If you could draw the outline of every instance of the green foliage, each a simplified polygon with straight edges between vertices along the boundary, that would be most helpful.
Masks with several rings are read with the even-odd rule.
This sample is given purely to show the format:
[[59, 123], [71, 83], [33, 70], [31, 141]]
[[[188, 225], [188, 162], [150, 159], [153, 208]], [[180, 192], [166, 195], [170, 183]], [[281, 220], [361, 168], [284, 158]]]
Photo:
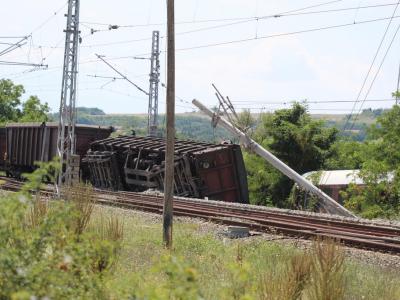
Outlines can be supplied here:
[[193, 299], [202, 299], [198, 282], [198, 277], [197, 270], [192, 267], [188, 264], [181, 258], [176, 257], [167, 255], [162, 258], [160, 267], [159, 271], [164, 273], [166, 277], [164, 288], [167, 298], [172, 299], [185, 299], [189, 300]]
[[30, 180], [21, 193], [2, 195], [0, 199], [0, 299], [30, 299], [34, 298], [65, 299], [104, 299], [108, 297], [103, 282], [110, 270], [110, 261], [114, 260], [115, 246], [113, 241], [101, 237], [93, 232], [86, 230], [76, 231], [78, 224], [82, 219], [82, 204], [73, 201], [63, 202], [59, 201], [50, 202], [39, 197], [32, 198], [28, 192], [39, 187], [43, 176], [52, 176], [46, 172], [57, 167], [54, 162], [49, 165], [44, 165], [29, 176]]
[[250, 110], [244, 110], [238, 114], [238, 119], [236, 125], [240, 128], [245, 132], [248, 132], [255, 127], [256, 123], [256, 120], [253, 115], [252, 115]]
[[104, 111], [98, 108], [79, 107], [78, 107], [76, 108], [79, 116], [79, 114], [85, 114], [94, 116], [97, 115], [105, 115]]
[[24, 102], [22, 102], [21, 98], [25, 91], [22, 85], [15, 85], [10, 79], [0, 79], [0, 124], [3, 124], [7, 122], [43, 122], [49, 120], [48, 115], [50, 109], [47, 103], [41, 105], [39, 98], [36, 96], [31, 96]]
[[[253, 138], [296, 171], [301, 174], [314, 170], [319, 170], [323, 168], [327, 165], [327, 160], [334, 154], [331, 150], [331, 145], [336, 141], [338, 131], [334, 128], [326, 128], [322, 121], [313, 120], [307, 112], [307, 107], [297, 103], [290, 109], [279, 110], [272, 114], [265, 115], [260, 126], [254, 134]], [[294, 182], [271, 167], [268, 163], [252, 154], [246, 154], [245, 159], [248, 175], [251, 202], [255, 204], [272, 205], [280, 207], [289, 207], [291, 203], [287, 200]]]
[[14, 85], [12, 81], [7, 79], [2, 79], [0, 82], [0, 123], [4, 123], [8, 121], [17, 121], [21, 116], [21, 111], [19, 107], [21, 104], [20, 98], [25, 91], [22, 85]]
[[340, 139], [332, 145], [331, 152], [332, 150], [332, 156], [328, 158], [326, 164], [329, 169], [349, 169], [347, 170], [356, 169], [360, 169], [363, 163], [367, 158], [365, 155], [365, 144], [360, 142], [346, 139]]
[[47, 103], [43, 104], [42, 104], [37, 96], [32, 96], [22, 104], [22, 116], [20, 120], [18, 121], [23, 122], [45, 122], [49, 121], [49, 117], [48, 112], [49, 114], [50, 109]]
[[398, 215], [400, 211], [400, 111], [400, 106], [394, 106], [391, 110], [386, 112], [378, 118], [377, 124], [371, 127], [369, 134], [369, 139], [361, 149], [363, 160], [360, 176], [366, 185], [362, 187], [351, 185], [343, 195], [347, 207], [367, 218], [384, 217], [393, 217]]

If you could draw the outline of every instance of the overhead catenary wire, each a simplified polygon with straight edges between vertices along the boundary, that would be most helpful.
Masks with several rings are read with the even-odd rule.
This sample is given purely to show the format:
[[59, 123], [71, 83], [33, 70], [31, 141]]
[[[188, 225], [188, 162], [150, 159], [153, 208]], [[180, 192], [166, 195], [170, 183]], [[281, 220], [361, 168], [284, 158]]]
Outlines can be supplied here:
[[112, 65], [105, 60], [101, 55], [96, 54], [97, 57], [112, 69], [121, 76], [127, 81], [130, 83], [140, 91], [147, 95], [148, 97], [149, 93], [143, 89], [133, 82], [123, 74], [119, 71]]
[[[248, 17], [240, 18], [220, 19], [206, 20], [204, 21], [210, 22], [225, 21], [223, 22], [232, 21], [236, 21], [231, 23], [211, 26], [208, 27], [195, 29], [181, 32], [178, 32], [177, 35], [185, 35], [185, 34], [198, 32], [216, 29], [238, 25], [251, 22], [257, 22], [261, 20], [276, 18], [295, 16], [309, 15], [318, 14], [339, 12], [355, 10], [373, 8], [393, 6], [397, 3], [388, 3], [386, 4], [371, 5], [365, 6], [353, 7], [324, 10], [315, 11], [307, 12], [295, 12], [297, 11], [307, 9], [305, 8], [299, 9], [287, 12], [263, 16]], [[156, 23], [154, 24], [149, 24], [127, 25], [115, 25], [113, 26], [119, 28], [136, 27], [160, 26], [164, 23]], [[120, 44], [127, 43], [145, 41], [150, 39], [144, 38], [142, 39], [130, 40], [115, 42]], [[96, 44], [84, 46], [85, 47], [108, 46], [113, 44], [107, 43], [101, 44]], [[101, 30], [97, 30], [91, 29], [92, 33], [97, 32], [105, 31], [109, 31], [110, 29]], [[179, 24], [189, 24], [194, 21], [188, 21], [186, 22], [182, 22]], [[357, 23], [354, 19], [353, 23]], [[165, 39], [165, 36], [160, 37]], [[109, 27], [112, 25], [108, 25]]]
[[396, 12], [399, 5], [400, 1], [398, 1], [396, 6], [388, 23], [386, 27], [377, 49], [375, 53], [372, 61], [365, 77], [364, 78], [362, 85], [359, 91], [355, 102], [352, 108], [352, 111], [348, 117], [343, 127], [343, 130], [346, 130], [354, 111], [356, 108], [357, 104], [359, 101], [362, 93], [369, 77], [376, 60], [381, 49], [384, 41], [386, 37], [393, 20], [395, 17]]
[[[341, 28], [349, 27], [377, 22], [393, 19], [396, 19], [400, 17], [400, 15], [397, 15], [393, 17], [386, 17], [371, 19], [360, 21], [333, 25], [316, 27], [312, 28], [295, 31], [286, 32], [273, 34], [254, 37], [254, 36], [247, 38], [235, 40], [231, 40], [189, 47], [179, 48], [175, 51], [184, 51], [205, 48], [234, 44], [250, 42], [250, 41], [266, 39], [275, 38], [293, 35], [315, 32], [334, 29]], [[142, 41], [148, 41], [150, 38], [144, 38], [142, 39], [128, 40], [97, 44], [81, 46], [84, 47], [98, 47], [116, 45], [127, 44]], [[135, 56], [143, 56], [151, 54], [149, 53], [143, 53], [145, 54], [140, 54], [110, 58], [108, 59], [131, 59]], [[188, 31], [184, 32], [184, 34], [191, 33]], [[164, 36], [159, 38], [165, 38]]]
[[61, 7], [56, 10], [53, 14], [40, 24], [31, 31], [31, 35], [35, 32], [36, 32], [42, 28], [48, 23], [56, 16], [67, 6], [68, 2], [67, 0]]
[[[305, 15], [314, 14], [326, 13], [333, 12], [340, 12], [344, 11], [355, 10], [359, 8], [357, 7], [343, 8], [327, 10], [306, 12], [297, 12], [305, 9], [310, 7], [305, 7], [307, 8], [303, 8], [281, 13], [270, 15], [256, 17], [225, 19], [222, 20], [230, 20], [235, 22], [224, 24], [217, 25], [189, 30], [176, 33], [176, 35], [186, 35], [186, 34], [199, 32], [217, 29], [243, 24], [251, 22], [257, 22], [261, 20], [284, 17]], [[152, 40], [148, 38], [144, 38], [140, 39], [126, 40], [108, 43], [101, 43], [81, 46], [84, 47], [103, 47], [110, 46], [118, 44], [124, 44]], [[389, 4], [372, 5], [360, 7], [361, 9], [383, 7], [396, 5], [396, 3], [387, 3]], [[110, 31], [108, 30], [92, 30], [92, 32], [105, 31]], [[158, 25], [162, 25], [162, 23], [157, 24], [152, 24], [153, 26]], [[113, 25], [119, 28], [125, 26]], [[144, 24], [141, 26], [136, 26], [138, 27], [149, 26]], [[165, 36], [161, 36], [160, 38], [165, 38]], [[358, 23], [354, 21], [353, 23]]]
[[[232, 21], [245, 20], [253, 19], [256, 17], [252, 16], [252, 17], [227, 18], [218, 18], [202, 20], [197, 20], [181, 21], [175, 22], [175, 26], [176, 25], [199, 23], [222, 22]], [[287, 14], [309, 9], [328, 5], [344, 1], [342, 0], [335, 0], [333, 1], [329, 1], [317, 4], [299, 8], [279, 13], [272, 14], [268, 16], [275, 16]], [[133, 27], [164, 26], [167, 24], [164, 22], [160, 23], [147, 23], [143, 24], [123, 25], [116, 25], [119, 27]], [[91, 25], [110, 26], [110, 23], [92, 22], [82, 22], [82, 23]]]
[[[9, 46], [9, 47], [1, 51], [0, 52], [0, 56], [2, 56], [11, 52], [18, 48], [20, 48], [25, 45], [27, 44], [27, 40], [30, 38], [31, 40], [29, 52], [30, 52], [32, 45], [33, 47], [32, 36], [34, 32], [36, 32], [45, 26], [51, 20], [63, 10], [68, 3], [68, 1], [67, 1], [48, 18], [43, 22], [41, 23], [32, 30], [29, 35], [23, 36], [17, 37], [19, 36], [4, 36], [0, 37], [0, 39], [19, 39], [21, 40]], [[24, 62], [19, 63], [9, 62], [8, 65], [26, 66], [41, 67], [47, 67], [47, 65], [43, 65], [45, 58], [42, 57], [41, 63], [39, 64], [24, 63]], [[3, 62], [4, 65], [7, 62]]]
[[[377, 78], [384, 63], [387, 56], [400, 29], [400, 24], [399, 24], [388, 47], [382, 59], [380, 64], [370, 85], [365, 96], [366, 99], [369, 95]], [[360, 107], [356, 115], [353, 119], [352, 124], [350, 128], [351, 131], [354, 127], [362, 110], [364, 103], [366, 102], [365, 99], [361, 102], [361, 103]]]
[[[304, 99], [306, 100], [293, 100], [283, 101], [277, 102], [279, 101], [266, 102], [242, 100], [244, 101], [237, 100], [233, 100], [232, 103], [235, 103], [235, 105], [259, 105], [278, 104], [291, 104], [298, 103], [313, 104], [317, 104], [338, 103], [353, 103], [357, 100], [344, 100], [340, 99], [336, 100], [323, 100], [319, 101], [315, 100], [310, 100]], [[365, 102], [391, 102], [394, 100], [392, 99], [388, 99], [382, 98], [380, 99], [366, 99]]]
[[[349, 27], [355, 25], [359, 25], [382, 21], [387, 20], [392, 18], [390, 17], [386, 17], [384, 18], [372, 19], [361, 21], [354, 23], [349, 23], [308, 29], [297, 31], [281, 33], [270, 35], [264, 36], [260, 36], [256, 38], [251, 38], [238, 40], [234, 40], [223, 42], [210, 44], [206, 44], [197, 46], [184, 48], [179, 48], [175, 51], [185, 51], [206, 48], [227, 45], [229, 44], [244, 43], [260, 39], [264, 39], [275, 38], [286, 36], [308, 33], [332, 29]], [[114, 60], [131, 59], [138, 56], [147, 56], [151, 53], [142, 53], [126, 56], [110, 57], [106, 60], [110, 61]], [[96, 63], [102, 60], [98, 59], [87, 59], [89, 60], [79, 62], [83, 64]], [[47, 69], [48, 70], [61, 69], [63, 66], [54, 66]], [[394, 16], [393, 19], [399, 18], [400, 16]], [[165, 52], [165, 50], [162, 50], [161, 53]], [[107, 44], [112, 44], [111, 42]]]

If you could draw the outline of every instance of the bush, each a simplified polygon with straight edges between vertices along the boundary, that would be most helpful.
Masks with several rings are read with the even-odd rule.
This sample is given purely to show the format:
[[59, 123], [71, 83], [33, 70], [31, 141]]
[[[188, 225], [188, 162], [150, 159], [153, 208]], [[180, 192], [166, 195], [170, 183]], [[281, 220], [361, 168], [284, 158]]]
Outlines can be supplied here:
[[[61, 201], [46, 202], [38, 196], [32, 197], [26, 192], [38, 187], [45, 172], [40, 168], [30, 176], [30, 180], [21, 193], [3, 195], [0, 199], [0, 299], [33, 299], [31, 297], [57, 299], [99, 299], [108, 298], [104, 285], [104, 279], [114, 260], [118, 241], [121, 237], [121, 230], [116, 238], [105, 238], [86, 229], [93, 209], [91, 200], [85, 196], [90, 196], [91, 188], [81, 187], [76, 190], [72, 189], [72, 194], [80, 195], [79, 202], [77, 197], [72, 201], [65, 202]], [[115, 228], [114, 220], [111, 227]]]

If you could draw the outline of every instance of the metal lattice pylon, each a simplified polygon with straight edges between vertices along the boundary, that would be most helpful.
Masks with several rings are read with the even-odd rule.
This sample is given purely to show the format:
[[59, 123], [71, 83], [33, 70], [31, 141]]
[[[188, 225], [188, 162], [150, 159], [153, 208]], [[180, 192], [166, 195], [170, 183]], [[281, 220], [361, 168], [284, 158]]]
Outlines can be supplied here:
[[70, 185], [72, 182], [72, 168], [70, 163], [76, 147], [75, 138], [76, 110], [76, 91], [77, 81], [78, 59], [79, 29], [79, 0], [68, 0], [67, 24], [65, 32], [66, 33], [64, 62], [62, 84], [61, 97], [59, 113], [59, 121], [57, 147], [58, 153], [62, 167], [57, 180], [57, 192], [60, 193], [60, 189], [62, 185]]
[[159, 50], [159, 31], [153, 31], [152, 38], [151, 64], [150, 79], [149, 97], [148, 110], [148, 136], [156, 136], [158, 128], [158, 90], [160, 73]]

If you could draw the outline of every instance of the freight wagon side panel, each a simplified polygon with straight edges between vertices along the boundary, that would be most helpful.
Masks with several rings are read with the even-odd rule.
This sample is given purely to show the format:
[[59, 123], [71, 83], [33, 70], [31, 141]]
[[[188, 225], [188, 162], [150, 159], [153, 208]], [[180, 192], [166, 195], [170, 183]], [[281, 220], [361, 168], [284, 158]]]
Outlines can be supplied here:
[[6, 128], [7, 142], [7, 146], [8, 164], [14, 167], [19, 167], [29, 169], [34, 167], [34, 161], [48, 161], [49, 158], [48, 151], [51, 145], [51, 129], [44, 126], [34, 125], [24, 125], [14, 125]]
[[90, 148], [91, 143], [108, 138], [111, 134], [113, 130], [110, 126], [110, 128], [98, 127], [100, 128], [92, 127], [88, 127], [80, 125], [76, 127], [76, 150], [77, 154], [81, 156], [82, 159]]
[[[58, 123], [25, 123], [11, 124], [6, 126], [8, 165], [13, 169], [24, 172], [34, 170], [36, 161], [48, 162], [58, 155], [57, 149], [58, 129]], [[77, 154], [82, 157], [90, 147], [90, 143], [99, 138], [106, 138], [112, 133], [112, 128], [98, 127], [94, 126], [76, 125], [76, 130]]]
[[201, 181], [202, 189], [202, 195], [209, 197], [211, 199], [220, 200], [230, 202], [249, 203], [248, 197], [246, 173], [244, 167], [242, 155], [240, 148], [235, 145], [225, 145], [218, 149], [208, 149], [194, 153], [198, 172]]

